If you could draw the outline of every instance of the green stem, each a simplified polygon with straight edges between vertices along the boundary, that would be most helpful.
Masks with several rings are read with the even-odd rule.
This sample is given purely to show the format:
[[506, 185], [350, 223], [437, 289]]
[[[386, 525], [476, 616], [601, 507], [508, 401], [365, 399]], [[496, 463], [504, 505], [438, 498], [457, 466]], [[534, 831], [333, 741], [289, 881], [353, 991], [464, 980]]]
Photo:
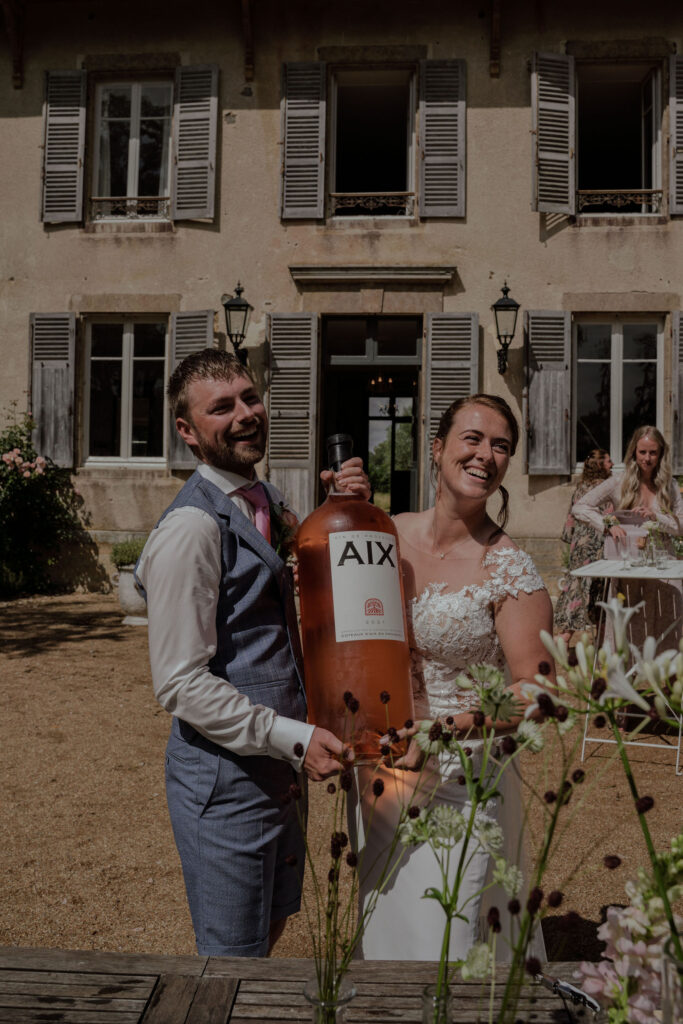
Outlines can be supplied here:
[[[655, 848], [644, 813], [638, 812], [638, 817], [652, 866], [653, 874], [663, 904], [676, 954], [679, 960], [683, 960], [683, 945], [675, 921], [664, 879], [662, 875]], [[623, 738], [617, 724], [613, 709], [606, 709], [608, 719], [614, 735], [624, 770], [635, 803], [640, 799], [636, 783], [631, 768]]]

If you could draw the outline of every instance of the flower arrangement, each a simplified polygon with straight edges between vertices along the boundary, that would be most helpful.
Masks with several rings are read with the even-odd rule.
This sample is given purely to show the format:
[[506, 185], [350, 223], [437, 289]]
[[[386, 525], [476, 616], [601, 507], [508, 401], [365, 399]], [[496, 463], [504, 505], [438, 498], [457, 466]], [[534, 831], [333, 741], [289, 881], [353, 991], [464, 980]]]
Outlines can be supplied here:
[[294, 543], [299, 523], [295, 513], [281, 500], [278, 504], [269, 502], [270, 515], [271, 543], [277, 554], [286, 562], [291, 561], [294, 551]]

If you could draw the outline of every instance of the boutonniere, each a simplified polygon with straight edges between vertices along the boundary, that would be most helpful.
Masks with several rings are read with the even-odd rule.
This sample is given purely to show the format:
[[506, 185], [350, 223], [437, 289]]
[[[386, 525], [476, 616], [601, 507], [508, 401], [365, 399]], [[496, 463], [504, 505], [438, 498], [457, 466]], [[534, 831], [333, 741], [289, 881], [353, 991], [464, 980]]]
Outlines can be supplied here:
[[286, 562], [292, 558], [294, 553], [294, 543], [299, 524], [296, 514], [282, 502], [276, 503], [270, 502], [271, 543], [277, 554]]

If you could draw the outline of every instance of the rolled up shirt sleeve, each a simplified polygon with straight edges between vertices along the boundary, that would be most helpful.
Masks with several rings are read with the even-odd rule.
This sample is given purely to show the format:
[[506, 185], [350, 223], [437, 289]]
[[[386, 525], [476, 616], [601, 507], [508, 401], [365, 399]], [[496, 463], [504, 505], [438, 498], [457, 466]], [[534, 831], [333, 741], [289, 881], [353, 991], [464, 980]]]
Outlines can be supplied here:
[[[209, 740], [239, 755], [265, 755], [289, 761], [297, 772], [301, 769], [314, 726], [281, 716], [272, 709], [253, 703], [229, 682], [209, 671], [209, 662], [217, 651], [216, 615], [221, 577], [221, 547], [219, 527], [210, 515], [194, 507], [184, 507], [170, 513], [150, 536], [142, 555], [137, 574], [147, 593], [150, 659], [155, 696], [165, 710], [188, 723]], [[300, 742], [304, 755], [296, 755], [293, 748]]]

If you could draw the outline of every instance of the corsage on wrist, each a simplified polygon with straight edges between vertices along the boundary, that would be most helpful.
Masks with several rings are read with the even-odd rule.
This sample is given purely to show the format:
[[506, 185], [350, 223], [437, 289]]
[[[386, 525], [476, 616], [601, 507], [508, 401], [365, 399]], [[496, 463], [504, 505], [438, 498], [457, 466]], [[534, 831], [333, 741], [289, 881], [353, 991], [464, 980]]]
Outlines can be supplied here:
[[619, 525], [619, 520], [614, 514], [608, 514], [603, 517], [604, 529], [606, 533], [612, 528]]

